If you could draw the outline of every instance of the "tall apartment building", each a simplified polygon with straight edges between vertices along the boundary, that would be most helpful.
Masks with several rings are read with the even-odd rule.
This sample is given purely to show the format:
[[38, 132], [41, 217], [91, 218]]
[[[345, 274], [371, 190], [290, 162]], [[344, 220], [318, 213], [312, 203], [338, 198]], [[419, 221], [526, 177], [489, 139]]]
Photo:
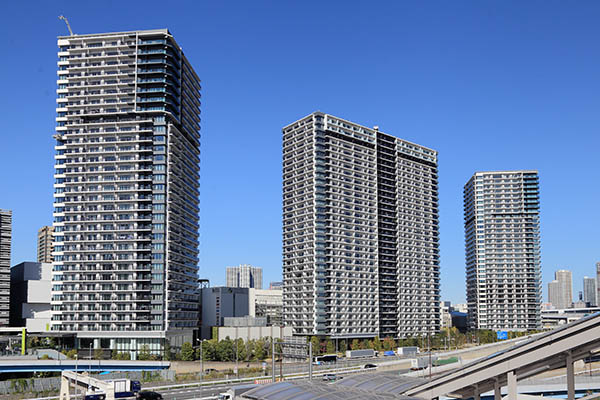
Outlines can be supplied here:
[[370, 128], [320, 112], [315, 112], [283, 128], [283, 246], [284, 324], [293, 327], [294, 335], [325, 335], [336, 338], [369, 337], [410, 337], [440, 330], [439, 281], [437, 152]]
[[583, 294], [583, 301], [591, 307], [597, 306], [597, 296], [596, 279], [587, 276], [583, 278], [583, 288], [584, 286]]
[[0, 326], [9, 326], [10, 304], [10, 271], [11, 255], [12, 233], [12, 211], [0, 209]]
[[53, 249], [53, 234], [54, 230], [53, 226], [43, 226], [38, 230], [37, 253], [37, 263], [52, 263], [53, 259], [52, 255]]
[[110, 348], [122, 351], [135, 350], [146, 344], [152, 351], [159, 350], [167, 338], [173, 347], [191, 339], [198, 320], [197, 268], [198, 256], [200, 124], [200, 80], [171, 34], [166, 29], [152, 30], [67, 36], [58, 38], [58, 84], [54, 200], [54, 251], [52, 301], [52, 331], [75, 332], [82, 347], [93, 340], [94, 347]]
[[466, 262], [466, 282], [469, 324], [471, 329], [489, 329], [522, 330], [539, 329], [541, 325], [541, 298], [539, 188], [537, 171], [500, 171], [496, 172], [476, 172], [464, 186], [464, 207]]
[[226, 286], [234, 288], [249, 288], [262, 289], [262, 267], [255, 267], [247, 264], [243, 264], [236, 267], [226, 267]]
[[559, 270], [555, 272], [555, 280], [552, 282], [557, 282], [552, 287], [552, 293], [550, 293], [550, 285], [549, 288], [549, 300], [556, 309], [564, 309], [569, 308], [573, 305], [572, 274], [570, 270]]
[[559, 308], [558, 305], [561, 305], [560, 294], [560, 285], [558, 281], [557, 280], [553, 280], [548, 283], [548, 302], [551, 303], [554, 308]]

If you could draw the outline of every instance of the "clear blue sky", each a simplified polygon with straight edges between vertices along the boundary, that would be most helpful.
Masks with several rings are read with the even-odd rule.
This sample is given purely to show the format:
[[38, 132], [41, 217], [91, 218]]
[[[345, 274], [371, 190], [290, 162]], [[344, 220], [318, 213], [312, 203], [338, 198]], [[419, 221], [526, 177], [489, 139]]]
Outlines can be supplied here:
[[264, 267], [265, 283], [281, 279], [281, 127], [317, 109], [369, 126], [378, 125], [385, 132], [439, 150], [442, 297], [456, 302], [464, 301], [464, 246], [462, 216], [462, 187], [475, 170], [539, 169], [541, 189], [543, 295], [555, 269], [573, 269], [574, 293], [581, 289], [583, 275], [594, 275], [594, 263], [600, 260], [599, 166], [600, 88], [600, 2], [590, 1], [567, 2], [561, 1], [362, 1], [208, 1], [170, 2], [162, 1], [74, 1], [4, 2], [0, 38], [3, 47], [1, 108], [3, 124], [0, 152], [0, 207], [14, 210], [12, 263], [36, 259], [36, 229], [52, 221], [53, 142], [56, 78], [56, 36], [68, 33], [57, 15], [66, 14], [76, 34], [168, 27], [203, 80], [200, 273], [215, 285], [225, 283], [225, 266], [248, 263]]

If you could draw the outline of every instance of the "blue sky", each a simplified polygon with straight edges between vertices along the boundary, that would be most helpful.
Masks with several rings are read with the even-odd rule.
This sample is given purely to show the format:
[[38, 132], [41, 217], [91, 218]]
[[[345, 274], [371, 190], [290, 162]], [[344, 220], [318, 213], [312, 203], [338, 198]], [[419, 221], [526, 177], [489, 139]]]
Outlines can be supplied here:
[[101, 1], [5, 2], [0, 26], [4, 60], [0, 65], [4, 95], [0, 99], [3, 123], [0, 156], [0, 207], [14, 210], [12, 263], [36, 259], [36, 229], [51, 222], [56, 72], [56, 36], [68, 34], [58, 15], [66, 14], [76, 34], [169, 27], [202, 80], [201, 233], [200, 257], [201, 275], [217, 285], [225, 282], [225, 266], [248, 263], [264, 267], [265, 283], [281, 279], [281, 127], [317, 109], [369, 126], [378, 125], [382, 131], [439, 150], [442, 297], [456, 302], [464, 301], [464, 244], [462, 218], [462, 187], [475, 170], [539, 169], [541, 190], [543, 296], [556, 268], [573, 269], [574, 293], [581, 290], [583, 275], [593, 276], [595, 262], [600, 260], [599, 178], [600, 72], [600, 3], [591, 1], [566, 2], [554, 1], [369, 1], [253, 1]]

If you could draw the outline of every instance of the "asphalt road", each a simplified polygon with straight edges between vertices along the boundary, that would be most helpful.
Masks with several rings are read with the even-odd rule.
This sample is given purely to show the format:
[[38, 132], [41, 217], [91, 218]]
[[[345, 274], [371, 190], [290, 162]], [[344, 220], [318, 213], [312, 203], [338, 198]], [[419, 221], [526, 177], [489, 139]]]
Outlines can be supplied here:
[[192, 388], [185, 388], [170, 390], [160, 391], [161, 395], [162, 395], [164, 400], [187, 400], [192, 399], [215, 398], [219, 393], [226, 392], [232, 385], [222, 385], [220, 386], [215, 386], [199, 388], [196, 387]]
[[[198, 387], [188, 388], [183, 388], [171, 390], [157, 391], [163, 395], [164, 400], [179, 400], [202, 399], [213, 399], [217, 397], [219, 393], [225, 392], [233, 386], [239, 385], [225, 384], [227, 385], [222, 385], [199, 388]], [[402, 369], [397, 371], [402, 374], [411, 370], [407, 369]], [[313, 380], [321, 381], [321, 376], [315, 376]], [[361, 370], [354, 373], [362, 372]], [[344, 376], [348, 376], [345, 373]], [[151, 388], [147, 389], [151, 391]]]

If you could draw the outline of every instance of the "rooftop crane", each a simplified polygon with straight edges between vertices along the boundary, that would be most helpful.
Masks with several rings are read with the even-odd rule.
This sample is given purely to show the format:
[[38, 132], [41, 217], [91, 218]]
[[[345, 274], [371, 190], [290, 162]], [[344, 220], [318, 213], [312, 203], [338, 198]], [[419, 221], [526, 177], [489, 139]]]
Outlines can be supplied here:
[[68, 30], [70, 34], [70, 36], [74, 36], [73, 32], [71, 28], [67, 18], [62, 15], [61, 14], [58, 18], [62, 20], [66, 23]]

